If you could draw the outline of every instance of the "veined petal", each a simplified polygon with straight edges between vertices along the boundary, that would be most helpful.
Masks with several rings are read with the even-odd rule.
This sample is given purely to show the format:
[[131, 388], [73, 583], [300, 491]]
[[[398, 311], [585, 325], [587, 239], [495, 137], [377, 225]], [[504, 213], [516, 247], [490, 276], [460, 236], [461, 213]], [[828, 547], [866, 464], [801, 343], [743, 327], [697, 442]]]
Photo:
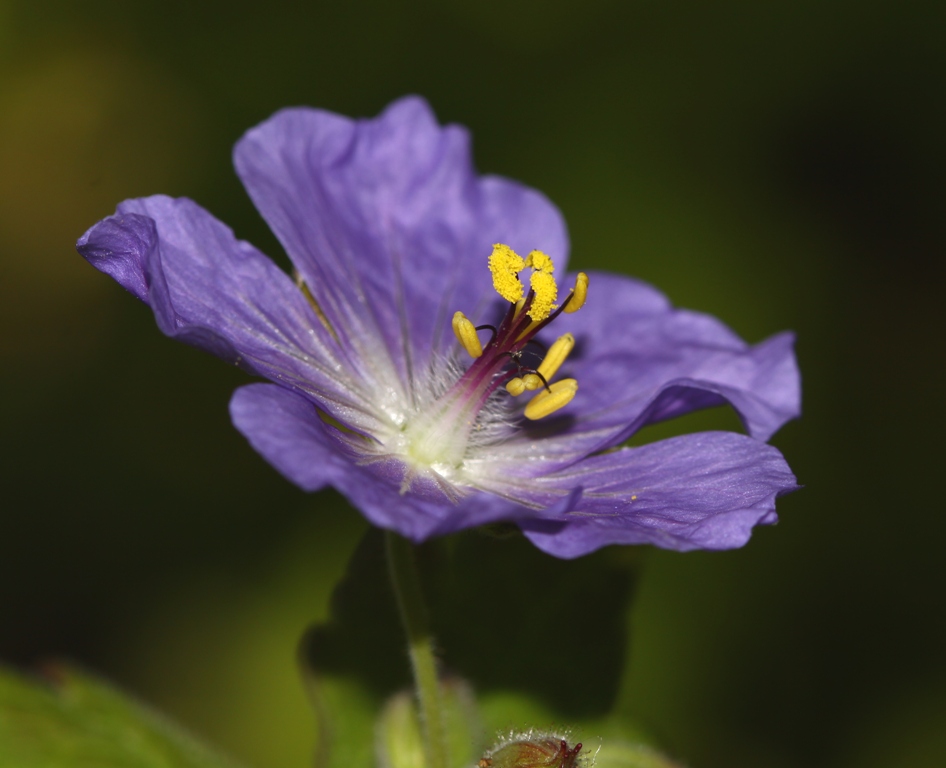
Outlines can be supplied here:
[[110, 275], [153, 309], [158, 325], [165, 334], [207, 350], [258, 375], [321, 399], [328, 411], [356, 427], [367, 429], [375, 427], [375, 419], [359, 380], [346, 374], [345, 358], [300, 291], [276, 265], [249, 244], [236, 239], [231, 230], [191, 200], [156, 196], [122, 202], [114, 215], [96, 224], [78, 240], [77, 249], [95, 266]]
[[507, 441], [478, 457], [483, 477], [494, 479], [484, 485], [499, 493], [506, 482], [516, 483], [566, 467], [588, 455], [616, 446], [647, 425], [699, 409], [727, 404], [732, 406], [752, 436], [763, 441], [800, 411], [800, 379], [793, 351], [793, 334], [784, 332], [751, 347], [714, 317], [672, 307], [662, 293], [644, 283], [626, 277], [604, 273], [591, 273], [589, 301], [584, 308], [558, 322], [576, 338], [576, 346], [560, 373], [578, 380], [579, 390], [565, 412], [536, 423], [527, 423]]
[[234, 393], [230, 402], [230, 414], [234, 425], [249, 441], [253, 448], [290, 481], [305, 491], [312, 492], [333, 484], [346, 470], [346, 462], [337, 446], [326, 439], [325, 426], [312, 402], [277, 385], [262, 383], [241, 386]]
[[578, 379], [580, 386], [566, 413], [542, 423], [526, 425], [522, 431], [490, 455], [494, 462], [507, 462], [512, 455], [522, 457], [518, 466], [532, 474], [541, 474], [622, 442], [643, 426], [703, 408], [730, 403], [752, 436], [763, 441], [800, 412], [800, 379], [793, 351], [794, 335], [782, 333], [750, 347], [721, 322], [705, 314], [673, 308], [662, 294], [640, 281], [604, 273], [592, 273], [589, 304], [561, 322], [578, 340], [561, 374]]
[[685, 435], [636, 448], [626, 448], [591, 457], [569, 469], [540, 479], [537, 484], [539, 492], [547, 486], [562, 488], [582, 488], [582, 495], [572, 510], [555, 518], [518, 522], [535, 546], [564, 559], [577, 557], [609, 544], [649, 544], [680, 551], [699, 549], [726, 549], [744, 546], [754, 525], [776, 523], [775, 498], [799, 487], [778, 449], [746, 436], [722, 431]]
[[751, 435], [763, 441], [800, 412], [800, 380], [793, 350], [793, 334], [782, 333], [751, 347], [717, 319], [704, 314], [671, 307], [662, 295], [643, 283], [622, 276], [594, 273], [590, 277], [590, 300], [584, 309], [569, 317], [569, 329], [581, 342], [569, 362], [581, 385], [573, 404], [573, 411], [581, 414], [581, 430], [621, 427], [612, 439], [615, 443], [623, 440], [644, 424], [666, 419], [700, 408], [728, 402], [736, 409]]
[[477, 178], [471, 162], [468, 132], [457, 126], [440, 127], [423, 99], [407, 98], [394, 103], [376, 120], [353, 121], [317, 109], [286, 109], [247, 133], [235, 148], [235, 164], [248, 192], [300, 271], [332, 325], [347, 344], [359, 351], [365, 338], [380, 339], [404, 385], [454, 346], [449, 320], [458, 309], [472, 315], [486, 310], [484, 298], [491, 297], [488, 274], [482, 267], [493, 243], [501, 241], [526, 252], [540, 247], [564, 265], [568, 246], [564, 224], [557, 209], [541, 194], [516, 183], [495, 177]]

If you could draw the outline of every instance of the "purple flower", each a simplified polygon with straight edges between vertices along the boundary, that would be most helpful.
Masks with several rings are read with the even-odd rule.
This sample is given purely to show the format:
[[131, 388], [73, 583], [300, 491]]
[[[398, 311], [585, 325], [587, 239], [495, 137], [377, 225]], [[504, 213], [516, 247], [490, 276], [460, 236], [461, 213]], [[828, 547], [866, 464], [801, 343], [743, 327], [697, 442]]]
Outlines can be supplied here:
[[[307, 492], [333, 485], [372, 522], [416, 541], [495, 521], [514, 521], [538, 547], [558, 557], [573, 558], [605, 545], [647, 543], [676, 550], [733, 548], [745, 544], [754, 525], [776, 522], [775, 498], [797, 487], [780, 451], [762, 442], [799, 412], [799, 380], [789, 333], [749, 346], [713, 317], [673, 308], [658, 291], [633, 279], [604, 273], [565, 275], [568, 241], [561, 214], [542, 194], [500, 177], [477, 176], [471, 164], [468, 133], [458, 126], [440, 127], [423, 99], [407, 98], [394, 103], [378, 119], [358, 121], [313, 109], [286, 109], [247, 133], [235, 147], [235, 167], [257, 207], [283, 244], [296, 268], [295, 280], [191, 200], [157, 196], [126, 201], [79, 239], [78, 251], [151, 307], [162, 332], [212, 352], [267, 380], [237, 389], [230, 406], [234, 424], [276, 469]], [[725, 402], [738, 412], [750, 436], [723, 432], [690, 434], [631, 449], [619, 446], [644, 425]]]

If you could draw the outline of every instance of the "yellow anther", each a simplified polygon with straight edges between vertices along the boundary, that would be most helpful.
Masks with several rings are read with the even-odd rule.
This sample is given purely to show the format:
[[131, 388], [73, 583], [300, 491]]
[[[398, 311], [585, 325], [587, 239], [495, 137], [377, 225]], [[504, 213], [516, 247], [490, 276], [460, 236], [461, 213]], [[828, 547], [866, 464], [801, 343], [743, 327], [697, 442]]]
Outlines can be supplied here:
[[521, 379], [526, 390], [533, 391], [538, 389], [544, 386], [542, 378], [534, 373], [527, 373]]
[[553, 275], [549, 272], [535, 270], [532, 274], [530, 280], [530, 285], [534, 295], [528, 314], [533, 321], [540, 321], [546, 319], [555, 307], [554, 302], [557, 297], [557, 286]]
[[514, 303], [523, 297], [523, 286], [517, 275], [525, 268], [525, 261], [509, 247], [502, 244], [495, 244], [489, 259], [489, 268], [492, 274], [494, 289], [505, 299]]
[[566, 313], [573, 313], [580, 309], [584, 305], [587, 298], [588, 281], [588, 277], [586, 273], [581, 272], [577, 274], [575, 286], [563, 311]]
[[573, 335], [569, 333], [560, 337], [553, 343], [541, 364], [537, 367], [537, 372], [548, 381], [552, 378], [564, 362], [574, 347], [575, 341]]
[[473, 323], [461, 312], [458, 311], [453, 315], [452, 326], [457, 339], [471, 357], [477, 358], [482, 355], [482, 346]]
[[554, 264], [552, 260], [548, 255], [541, 251], [533, 250], [527, 256], [525, 262], [525, 267], [531, 267], [537, 270], [550, 273], [554, 272]]
[[578, 387], [576, 379], [563, 379], [550, 384], [550, 390], [542, 390], [526, 405], [524, 413], [525, 417], [531, 420], [540, 419], [553, 413], [568, 404], [576, 394]]
[[521, 378], [512, 378], [506, 385], [506, 389], [512, 396], [517, 396], [523, 393], [526, 389], [524, 382]]

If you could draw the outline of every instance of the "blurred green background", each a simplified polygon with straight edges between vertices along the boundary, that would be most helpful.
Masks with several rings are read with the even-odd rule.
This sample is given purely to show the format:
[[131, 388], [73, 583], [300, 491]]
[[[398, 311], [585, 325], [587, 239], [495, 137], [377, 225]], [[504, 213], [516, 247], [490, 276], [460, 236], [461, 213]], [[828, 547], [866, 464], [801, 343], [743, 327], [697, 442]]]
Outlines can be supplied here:
[[334, 493], [306, 497], [275, 474], [228, 424], [228, 395], [245, 377], [217, 360], [161, 337], [149, 311], [74, 253], [75, 238], [124, 198], [162, 192], [194, 198], [266, 252], [284, 258], [230, 169], [230, 148], [243, 131], [285, 105], [308, 104], [369, 117], [405, 92], [425, 95], [442, 120], [471, 127], [478, 167], [540, 187], [560, 206], [570, 225], [574, 265], [624, 271], [658, 284], [677, 304], [716, 314], [752, 342], [787, 327], [798, 331], [806, 414], [775, 437], [807, 489], [780, 501], [781, 525], [759, 531], [746, 549], [724, 554], [644, 552], [619, 707], [695, 768], [946, 766], [946, 517], [942, 503], [944, 423], [943, 265], [946, 183], [946, 4], [933, 2], [660, 2], [499, 0], [342, 3], [0, 0], [0, 412], [4, 501], [0, 515], [0, 660], [20, 664], [67, 656], [103, 673], [250, 763], [277, 768], [308, 765], [313, 728], [293, 658], [304, 627], [325, 615], [327, 599], [365, 525]]

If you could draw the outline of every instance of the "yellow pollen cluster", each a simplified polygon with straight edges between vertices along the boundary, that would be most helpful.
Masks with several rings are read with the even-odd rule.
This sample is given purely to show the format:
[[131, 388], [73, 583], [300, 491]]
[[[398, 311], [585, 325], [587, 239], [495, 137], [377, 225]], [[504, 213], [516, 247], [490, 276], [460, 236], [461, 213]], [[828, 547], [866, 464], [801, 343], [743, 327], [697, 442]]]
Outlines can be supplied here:
[[543, 252], [537, 250], [533, 250], [527, 255], [525, 263], [525, 267], [531, 267], [537, 270], [550, 273], [554, 272], [554, 264], [551, 258]]
[[498, 294], [508, 301], [514, 303], [523, 298], [523, 287], [517, 275], [525, 268], [525, 261], [509, 247], [502, 244], [495, 244], [492, 253], [489, 258], [489, 269], [492, 274], [494, 287]]
[[553, 275], [554, 264], [550, 256], [540, 251], [534, 250], [524, 259], [509, 247], [503, 244], [495, 244], [489, 259], [489, 267], [492, 274], [494, 288], [503, 298], [515, 304], [522, 300], [524, 289], [518, 274], [527, 268], [532, 268], [533, 272], [530, 279], [530, 287], [534, 294], [528, 313], [529, 317], [534, 321], [541, 321], [547, 318], [556, 307], [554, 303], [557, 297], [557, 285]]
[[534, 321], [540, 321], [546, 319], [557, 306], [553, 303], [557, 297], [557, 284], [551, 273], [535, 270], [531, 276], [530, 281], [530, 286], [535, 295], [528, 313], [529, 317]]

